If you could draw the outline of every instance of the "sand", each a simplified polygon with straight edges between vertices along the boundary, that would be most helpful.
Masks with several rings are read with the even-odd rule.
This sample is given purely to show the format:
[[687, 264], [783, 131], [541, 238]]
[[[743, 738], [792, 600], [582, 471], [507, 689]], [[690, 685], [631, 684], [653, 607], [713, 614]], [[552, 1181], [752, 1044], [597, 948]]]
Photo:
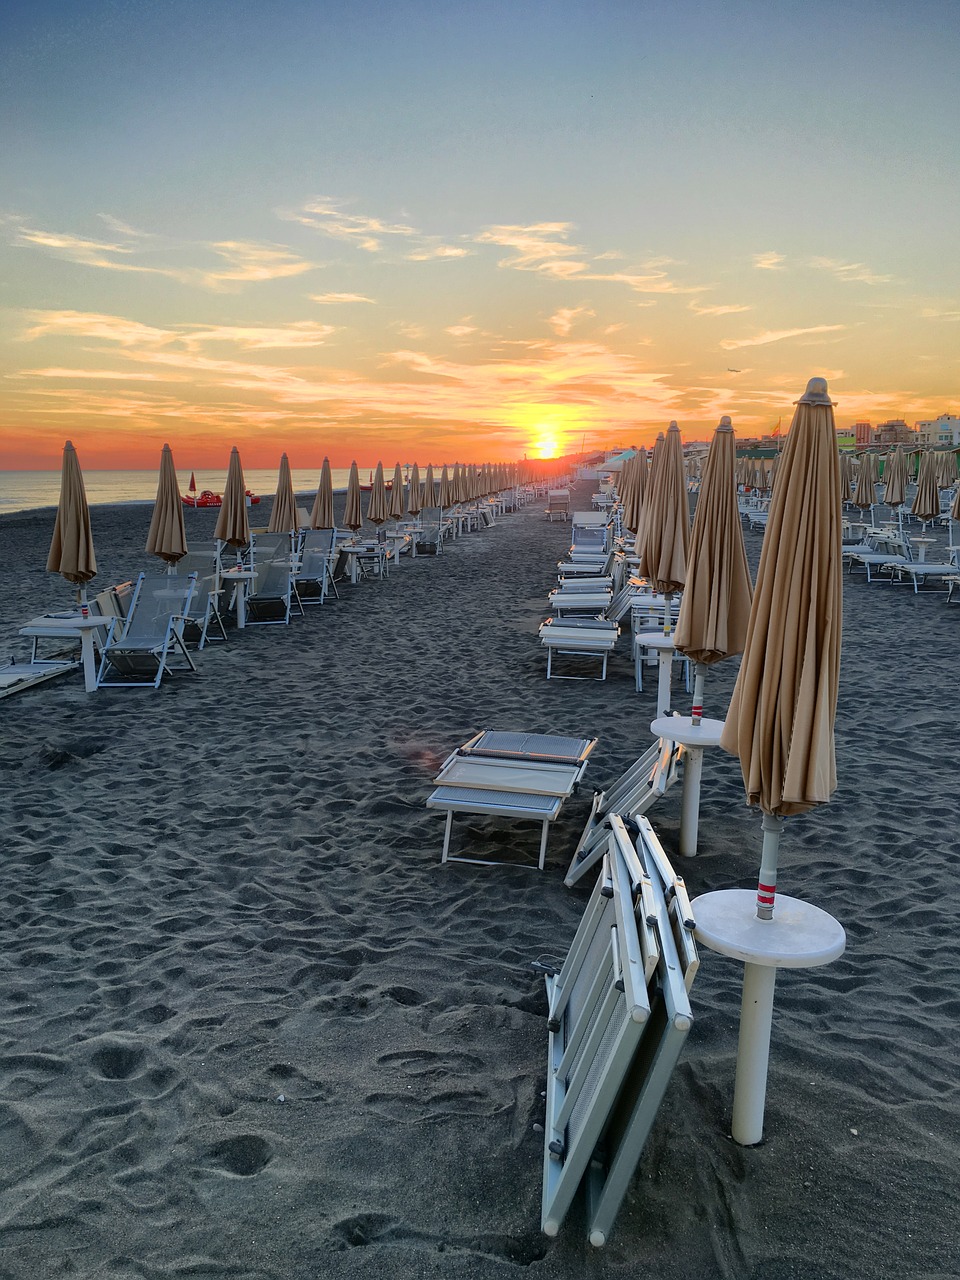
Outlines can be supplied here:
[[[375, 581], [362, 582], [288, 627], [254, 627], [199, 655], [200, 675], [166, 680], [160, 690], [84, 692], [79, 675], [51, 682], [1, 704], [3, 1007], [0, 1037], [0, 1277], [11, 1278], [306, 1280], [315, 1277], [781, 1279], [960, 1276], [960, 975], [957, 963], [960, 739], [956, 729], [958, 608], [943, 597], [846, 578], [844, 654], [837, 740], [840, 787], [832, 804], [786, 825], [779, 888], [817, 903], [845, 923], [849, 949], [830, 967], [779, 976], [763, 1146], [741, 1150], [729, 1138], [741, 976], [739, 964], [705, 952], [692, 996], [696, 1023], [607, 1248], [591, 1250], [578, 1204], [554, 1241], [539, 1233], [546, 1028], [542, 982], [529, 961], [563, 958], [590, 889], [561, 883], [588, 808], [590, 787], [569, 803], [550, 838], [546, 870], [439, 864], [443, 817], [424, 808], [438, 762], [479, 728], [524, 729], [599, 737], [584, 782], [609, 784], [649, 742], [656, 681], [636, 695], [626, 641], [612, 658], [607, 682], [547, 681], [536, 629], [570, 526], [545, 520], [540, 502]], [[691, 893], [756, 883], [760, 814], [745, 809], [736, 761], [715, 751], [705, 759], [699, 857], [681, 865]], [[43, 571], [53, 513], [4, 516], [0, 639], [37, 612], [69, 603], [69, 588]], [[149, 506], [94, 509], [100, 588], [144, 568]], [[460, 817], [453, 841], [484, 856], [536, 858], [537, 830]], [[677, 850], [679, 786], [649, 814], [669, 853]], [[710, 674], [706, 712], [722, 715], [736, 672], [732, 662]], [[188, 535], [210, 536], [216, 513], [187, 512]], [[746, 535], [754, 567], [760, 536]]]

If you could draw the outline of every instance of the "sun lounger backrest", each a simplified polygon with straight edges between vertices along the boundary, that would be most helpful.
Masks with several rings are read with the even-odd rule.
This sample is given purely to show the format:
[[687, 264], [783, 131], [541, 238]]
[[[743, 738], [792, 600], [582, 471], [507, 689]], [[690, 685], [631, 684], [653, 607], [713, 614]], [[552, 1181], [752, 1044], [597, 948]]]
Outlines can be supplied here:
[[291, 566], [288, 557], [256, 562], [256, 577], [253, 596], [263, 599], [285, 599], [290, 593]]
[[150, 575], [142, 574], [136, 584], [124, 628], [117, 645], [122, 646], [145, 648], [162, 643], [167, 633], [171, 618], [185, 615], [195, 587], [196, 578], [192, 576], [183, 581], [176, 575]]

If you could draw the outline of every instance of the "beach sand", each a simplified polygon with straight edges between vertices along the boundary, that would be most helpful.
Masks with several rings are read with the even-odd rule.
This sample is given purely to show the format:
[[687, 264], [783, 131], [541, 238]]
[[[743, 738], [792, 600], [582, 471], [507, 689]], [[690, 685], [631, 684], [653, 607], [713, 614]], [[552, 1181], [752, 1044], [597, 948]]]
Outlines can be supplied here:
[[[960, 805], [956, 661], [960, 609], [933, 594], [845, 579], [844, 657], [837, 734], [839, 789], [832, 803], [785, 826], [779, 888], [828, 909], [847, 927], [848, 951], [831, 966], [778, 977], [763, 1146], [742, 1150], [729, 1139], [742, 967], [704, 950], [692, 1000], [696, 1021], [607, 1248], [588, 1246], [579, 1201], [554, 1241], [539, 1233], [546, 1038], [544, 988], [530, 961], [563, 958], [591, 887], [561, 884], [595, 787], [610, 783], [650, 743], [656, 680], [638, 696], [625, 638], [604, 682], [547, 681], [536, 632], [570, 526], [545, 520], [541, 501], [448, 545], [442, 556], [407, 560], [383, 582], [364, 581], [287, 627], [252, 627], [199, 654], [200, 675], [165, 680], [160, 690], [85, 692], [76, 674], [2, 702], [3, 962], [0, 1086], [0, 1277], [21, 1278], [304, 1280], [315, 1277], [732, 1280], [834, 1280], [960, 1276], [960, 975], [957, 957]], [[439, 762], [482, 727], [598, 736], [583, 787], [552, 830], [545, 873], [536, 872], [537, 829], [462, 816], [454, 822], [454, 847], [528, 863], [517, 867], [440, 866], [443, 816], [424, 807]], [[699, 857], [681, 862], [690, 893], [755, 884], [761, 840], [759, 814], [746, 809], [736, 761], [715, 751], [704, 762]], [[20, 622], [71, 601], [70, 588], [44, 571], [53, 512], [4, 516], [0, 636], [9, 650]], [[99, 589], [143, 569], [149, 506], [94, 509]], [[649, 814], [669, 854], [677, 853], [679, 786]], [[737, 664], [727, 662], [708, 677], [706, 713], [723, 716]], [[216, 513], [187, 512], [188, 536], [210, 537]], [[746, 535], [754, 567], [760, 536]]]

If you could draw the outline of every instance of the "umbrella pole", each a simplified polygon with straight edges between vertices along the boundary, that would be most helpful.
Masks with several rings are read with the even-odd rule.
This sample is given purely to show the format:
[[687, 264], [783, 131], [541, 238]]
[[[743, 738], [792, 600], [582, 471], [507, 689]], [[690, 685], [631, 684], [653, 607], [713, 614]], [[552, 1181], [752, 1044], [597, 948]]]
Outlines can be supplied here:
[[[658, 650], [658, 681], [657, 718], [670, 715], [672, 666], [675, 649], [666, 645]], [[664, 597], [663, 633], [665, 640], [671, 637], [671, 613], [672, 593], [666, 593]]]
[[693, 697], [691, 712], [692, 726], [699, 726], [703, 716], [703, 693], [707, 668], [706, 664], [698, 662], [695, 666], [695, 673]]
[[757, 918], [761, 920], [773, 920], [779, 848], [784, 819], [765, 812], [762, 817], [763, 840], [760, 871], [757, 895]]

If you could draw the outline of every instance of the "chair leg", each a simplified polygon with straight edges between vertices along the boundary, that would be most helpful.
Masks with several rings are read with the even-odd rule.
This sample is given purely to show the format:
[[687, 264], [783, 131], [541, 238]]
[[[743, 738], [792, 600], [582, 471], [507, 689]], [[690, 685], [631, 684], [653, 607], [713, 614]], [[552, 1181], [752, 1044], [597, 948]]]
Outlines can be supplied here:
[[448, 810], [446, 820], [441, 862], [444, 863], [448, 860], [453, 814], [453, 810]]
[[542, 826], [542, 830], [539, 853], [538, 869], [542, 871], [544, 867], [546, 847], [549, 831], [549, 824], [548, 820], [544, 820]]

